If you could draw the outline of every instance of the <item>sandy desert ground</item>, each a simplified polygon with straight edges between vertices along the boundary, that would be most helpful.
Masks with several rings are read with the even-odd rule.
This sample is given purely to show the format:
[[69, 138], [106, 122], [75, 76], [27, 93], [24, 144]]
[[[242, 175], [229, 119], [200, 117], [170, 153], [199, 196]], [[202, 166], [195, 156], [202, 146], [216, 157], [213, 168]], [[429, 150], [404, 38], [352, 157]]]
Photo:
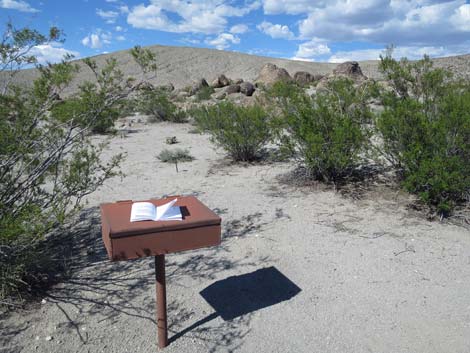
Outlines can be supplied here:
[[[1, 321], [0, 352], [40, 352], [44, 353], [89, 352], [156, 352], [155, 290], [153, 258], [114, 263], [108, 261], [101, 239], [98, 207], [100, 203], [125, 199], [138, 200], [166, 195], [195, 195], [223, 218], [223, 240], [221, 246], [167, 256], [167, 286], [170, 344], [164, 352], [417, 352], [470, 352], [470, 234], [468, 228], [452, 224], [428, 221], [421, 213], [409, 209], [412, 199], [407, 195], [378, 181], [370, 184], [366, 192], [359, 198], [317, 185], [297, 186], [284, 182], [283, 177], [296, 166], [286, 162], [237, 165], [229, 163], [222, 150], [214, 150], [207, 136], [191, 133], [192, 126], [161, 123], [152, 125], [137, 124], [133, 133], [112, 140], [108, 155], [126, 151], [127, 158], [123, 165], [124, 177], [111, 179], [89, 199], [78, 226], [65, 232], [62, 237], [73, 246], [74, 259], [70, 261], [72, 277], [50, 289], [43, 301], [24, 311], [4, 315]], [[159, 161], [155, 157], [163, 148], [172, 148], [164, 143], [167, 136], [176, 136], [180, 142], [176, 147], [189, 148], [196, 160], [181, 165], [178, 174], [173, 166]]]

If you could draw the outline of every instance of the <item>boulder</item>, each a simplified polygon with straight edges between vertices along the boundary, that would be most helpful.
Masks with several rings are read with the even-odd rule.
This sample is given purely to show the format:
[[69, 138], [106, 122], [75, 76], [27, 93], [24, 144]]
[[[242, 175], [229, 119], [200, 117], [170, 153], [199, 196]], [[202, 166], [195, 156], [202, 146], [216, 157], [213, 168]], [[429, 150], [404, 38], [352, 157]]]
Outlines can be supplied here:
[[233, 85], [227, 86], [224, 91], [227, 95], [240, 92], [240, 85], [234, 84]]
[[363, 74], [358, 62], [354, 61], [348, 61], [350, 62], [345, 62], [340, 64], [333, 70], [333, 74], [339, 76], [345, 76], [350, 78], [354, 80], [361, 79], [366, 79], [366, 78]]
[[202, 78], [192, 84], [189, 89], [189, 95], [193, 95], [195, 94], [204, 87], [208, 87], [209, 86], [207, 82], [204, 78]]
[[240, 89], [240, 92], [247, 96], [252, 96], [255, 90], [255, 88], [253, 84], [249, 82], [243, 82], [239, 85]]
[[313, 76], [314, 82], [318, 82], [319, 81], [325, 77], [325, 75], [319, 74], [313, 74]]
[[277, 66], [271, 63], [266, 63], [262, 68], [256, 80], [257, 83], [268, 85], [274, 84], [275, 82], [282, 81], [292, 81], [292, 79], [288, 72], [285, 69], [277, 67]]
[[236, 84], [240, 84], [245, 81], [241, 78], [238, 78], [234, 80], [233, 83]]
[[256, 104], [256, 100], [241, 93], [235, 93], [237, 94], [232, 94], [228, 96], [227, 95], [227, 100], [233, 103], [238, 106], [244, 106], [244, 107], [248, 106], [252, 106]]
[[211, 83], [211, 86], [214, 88], [219, 88], [224, 87], [230, 85], [230, 81], [225, 75], [221, 74]]
[[315, 81], [313, 75], [308, 72], [303, 71], [299, 71], [294, 74], [294, 79], [296, 83], [302, 86], [305, 86]]
[[322, 91], [326, 89], [331, 79], [333, 79], [333, 76], [325, 76], [320, 80], [316, 86], [316, 92]]
[[222, 91], [217, 93], [214, 95], [214, 98], [218, 100], [222, 100], [226, 98], [227, 95], [226, 92]]

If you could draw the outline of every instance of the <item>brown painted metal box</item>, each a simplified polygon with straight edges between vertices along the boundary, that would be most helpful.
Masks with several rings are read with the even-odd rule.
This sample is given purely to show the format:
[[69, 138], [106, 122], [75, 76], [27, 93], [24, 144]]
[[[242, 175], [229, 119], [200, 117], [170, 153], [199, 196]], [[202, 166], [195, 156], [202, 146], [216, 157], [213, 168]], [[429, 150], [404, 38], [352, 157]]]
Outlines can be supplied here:
[[158, 200], [145, 200], [158, 206], [177, 198], [179, 198], [175, 205], [180, 207], [184, 220], [170, 221], [150, 221], [130, 222], [132, 201], [121, 201], [114, 203], [101, 204], [102, 236], [109, 258], [114, 261], [138, 258], [148, 256], [152, 256], [218, 245], [221, 241], [221, 218], [203, 204], [195, 196], [178, 197], [176, 196]]

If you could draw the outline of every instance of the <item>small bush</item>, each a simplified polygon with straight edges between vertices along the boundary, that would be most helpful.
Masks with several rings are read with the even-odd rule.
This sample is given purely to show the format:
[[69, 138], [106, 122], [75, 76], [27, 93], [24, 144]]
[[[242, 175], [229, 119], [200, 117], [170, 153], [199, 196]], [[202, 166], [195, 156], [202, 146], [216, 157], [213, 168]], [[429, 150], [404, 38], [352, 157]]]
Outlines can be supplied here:
[[157, 158], [163, 162], [174, 163], [175, 161], [184, 162], [189, 162], [193, 160], [194, 160], [194, 158], [190, 153], [188, 149], [185, 149], [177, 148], [173, 150], [163, 149], [157, 157]]
[[193, 109], [192, 113], [197, 126], [203, 131], [207, 131], [211, 136], [212, 141], [227, 151], [231, 158], [237, 161], [252, 161], [258, 158], [262, 150], [271, 137], [268, 121], [268, 115], [265, 110], [259, 106], [253, 106], [249, 107], [237, 106], [230, 102], [223, 102], [210, 107], [204, 107], [197, 109]]
[[404, 187], [411, 192], [416, 193], [421, 199], [444, 215], [449, 214], [457, 202], [470, 198], [470, 87], [468, 83], [451, 81], [451, 73], [441, 69], [433, 69], [431, 61], [427, 57], [417, 62], [408, 62], [405, 58], [399, 62], [393, 59], [390, 53], [381, 60], [380, 68], [391, 84], [391, 90], [382, 93], [382, 98], [385, 109], [377, 119], [377, 131], [383, 140], [382, 155], [400, 171]]
[[194, 158], [190, 153], [188, 149], [185, 149], [177, 148], [173, 150], [171, 150], [165, 149], [161, 151], [159, 155], [156, 157], [161, 161], [167, 163], [174, 163], [175, 165], [176, 170], [178, 173], [178, 163], [181, 162], [189, 162], [194, 160]]
[[213, 88], [210, 86], [203, 86], [196, 94], [196, 100], [200, 102], [201, 101], [209, 100], [210, 99], [212, 94], [215, 92]]
[[351, 80], [341, 78], [330, 82], [324, 90], [311, 97], [305, 94], [303, 90], [290, 84], [280, 83], [276, 85], [270, 90], [269, 94], [281, 109], [277, 132], [277, 136], [284, 150], [299, 156], [301, 161], [313, 177], [320, 180], [335, 183], [350, 175], [363, 157], [370, 133], [366, 126], [372, 117], [366, 103], [369, 93], [367, 88], [356, 89]]
[[145, 88], [140, 94], [138, 101], [138, 109], [144, 114], [149, 115], [149, 122], [168, 121], [178, 123], [183, 123], [187, 121], [187, 115], [185, 111], [180, 109], [170, 101], [167, 90], [157, 88], [159, 89]]

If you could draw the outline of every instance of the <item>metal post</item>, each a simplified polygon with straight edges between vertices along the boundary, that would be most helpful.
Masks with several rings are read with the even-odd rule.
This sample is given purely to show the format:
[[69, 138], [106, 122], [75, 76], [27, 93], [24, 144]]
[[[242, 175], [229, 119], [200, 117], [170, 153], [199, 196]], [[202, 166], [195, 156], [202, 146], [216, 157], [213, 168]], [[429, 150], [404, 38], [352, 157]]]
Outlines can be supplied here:
[[156, 284], [157, 317], [158, 344], [159, 348], [165, 348], [168, 344], [167, 322], [166, 299], [166, 292], [165, 269], [165, 255], [156, 255], [155, 258]]

